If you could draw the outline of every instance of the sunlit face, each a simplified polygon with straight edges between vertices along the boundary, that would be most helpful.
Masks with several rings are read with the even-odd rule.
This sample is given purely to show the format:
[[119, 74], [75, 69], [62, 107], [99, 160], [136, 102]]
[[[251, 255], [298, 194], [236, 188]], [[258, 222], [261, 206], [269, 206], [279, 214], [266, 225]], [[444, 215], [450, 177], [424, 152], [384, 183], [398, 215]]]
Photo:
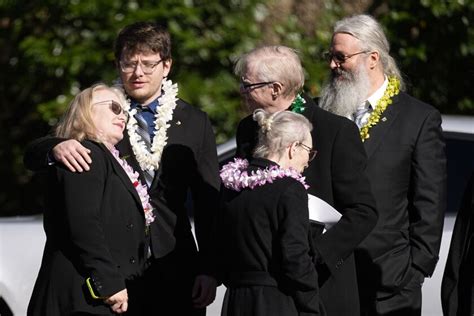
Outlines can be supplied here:
[[108, 147], [115, 145], [123, 138], [123, 132], [126, 124], [127, 116], [126, 112], [122, 108], [119, 97], [112, 91], [108, 89], [97, 89], [93, 94], [91, 112], [93, 122], [97, 132], [96, 137]]
[[[265, 110], [270, 113], [276, 112], [277, 110], [272, 103], [272, 87], [271, 83], [263, 83], [262, 80], [259, 80], [254, 69], [253, 63], [249, 63], [241, 79], [240, 93], [248, 108], [252, 112], [256, 109], [260, 108]], [[247, 85], [257, 84], [252, 86]]]
[[332, 72], [334, 80], [349, 79], [347, 73], [353, 74], [357, 71], [361, 64], [361, 63], [366, 64], [367, 58], [367, 54], [363, 52], [359, 40], [351, 35], [344, 33], [337, 33], [333, 36], [330, 51], [334, 55], [346, 56], [342, 62], [338, 62], [336, 57], [330, 61], [330, 67], [333, 73]]
[[[161, 86], [163, 78], [167, 76], [171, 68], [172, 60], [162, 61], [160, 54], [151, 52], [149, 53], [141, 53], [123, 54], [118, 66], [121, 79], [127, 94], [136, 101], [144, 105], [147, 105], [161, 95]], [[124, 64], [129, 66], [129, 69], [123, 69]]]

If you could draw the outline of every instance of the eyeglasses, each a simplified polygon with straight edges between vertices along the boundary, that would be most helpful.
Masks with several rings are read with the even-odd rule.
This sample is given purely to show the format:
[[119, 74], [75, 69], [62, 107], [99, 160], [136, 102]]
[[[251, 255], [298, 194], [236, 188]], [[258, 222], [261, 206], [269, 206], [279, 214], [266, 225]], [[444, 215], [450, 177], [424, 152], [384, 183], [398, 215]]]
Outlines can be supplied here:
[[240, 90], [246, 93], [250, 92], [251, 90], [259, 88], [265, 85], [272, 84], [276, 81], [259, 82], [255, 83], [246, 83], [242, 77], [241, 79], [240, 86]]
[[300, 142], [297, 144], [299, 145], [308, 152], [309, 157], [308, 160], [309, 162], [313, 160], [315, 157], [317, 153], [317, 150], [314, 150], [313, 148], [306, 145]]
[[324, 53], [323, 52], [323, 56], [329, 63], [334, 60], [334, 62], [338, 64], [342, 64], [347, 61], [347, 59], [360, 54], [368, 53], [368, 51], [362, 51], [347, 55], [344, 54], [340, 52], [333, 53], [329, 51]]
[[122, 113], [124, 113], [127, 122], [129, 118], [129, 114], [128, 111], [124, 110], [121, 105], [117, 102], [113, 100], [105, 100], [107, 101], [103, 101], [92, 104], [92, 105], [109, 104], [109, 108], [115, 115], [119, 115]]
[[129, 61], [120, 61], [119, 64], [122, 71], [122, 72], [127, 73], [131, 73], [135, 71], [138, 65], [140, 65], [141, 69], [142, 70], [144, 74], [149, 75], [153, 73], [157, 65], [159, 65], [164, 60], [160, 60], [155, 62], [147, 61], [137, 61], [133, 62]]

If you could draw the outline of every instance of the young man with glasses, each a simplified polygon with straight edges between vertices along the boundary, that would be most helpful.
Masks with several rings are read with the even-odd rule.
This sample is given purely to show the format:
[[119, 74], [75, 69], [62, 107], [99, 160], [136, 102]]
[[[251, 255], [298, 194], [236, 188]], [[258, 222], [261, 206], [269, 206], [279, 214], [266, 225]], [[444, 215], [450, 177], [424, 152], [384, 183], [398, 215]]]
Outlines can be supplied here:
[[[117, 146], [121, 154], [139, 174], [141, 181], [147, 185], [156, 218], [149, 229], [150, 246], [148, 252], [148, 267], [145, 273], [143, 294], [147, 302], [144, 315], [205, 315], [205, 307], [214, 300], [217, 284], [214, 275], [211, 241], [212, 224], [217, 206], [219, 185], [218, 166], [215, 139], [210, 122], [206, 114], [177, 98], [178, 87], [167, 78], [172, 66], [170, 35], [166, 30], [154, 23], [139, 22], [125, 27], [118, 35], [115, 45], [115, 55], [121, 83], [131, 102], [129, 109], [130, 117], [123, 140]], [[40, 169], [48, 152], [55, 163], [61, 163], [74, 172], [88, 171], [91, 161], [87, 150], [76, 141], [46, 138], [38, 141], [29, 146], [25, 155], [25, 164], [31, 169]], [[195, 229], [199, 252], [195, 243], [185, 203], [189, 191], [192, 195]], [[132, 231], [134, 226], [126, 227]]]
[[438, 259], [446, 201], [446, 167], [445, 146], [442, 136], [440, 112], [403, 92], [403, 80], [395, 62], [389, 53], [389, 44], [381, 26], [375, 19], [367, 15], [358, 15], [336, 22], [328, 60], [331, 71], [331, 80], [323, 90], [320, 103], [323, 108], [353, 120], [358, 124], [368, 159], [367, 171], [379, 215], [378, 225], [356, 251], [356, 260], [363, 315], [421, 315], [421, 289], [424, 278], [432, 275]]
[[[316, 196], [329, 204], [342, 214], [341, 219], [323, 234], [315, 237], [314, 244], [316, 251], [318, 277], [321, 288], [320, 297], [328, 316], [357, 315], [359, 308], [355, 268], [353, 252], [375, 226], [377, 219], [374, 200], [371, 193], [368, 179], [364, 172], [366, 167], [366, 158], [362, 143], [358, 135], [357, 127], [349, 120], [320, 109], [308, 96], [300, 93], [304, 84], [304, 73], [299, 57], [293, 49], [283, 46], [264, 46], [241, 56], [235, 67], [235, 72], [241, 79], [241, 95], [251, 111], [257, 108], [261, 108], [271, 113], [279, 111], [290, 110], [303, 114], [313, 124], [312, 137], [312, 148], [307, 144], [301, 144], [303, 149], [307, 150], [311, 159], [313, 149], [317, 154], [304, 172], [309, 189], [308, 193]], [[258, 125], [249, 115], [239, 123], [237, 134], [237, 157], [250, 158], [257, 142]]]

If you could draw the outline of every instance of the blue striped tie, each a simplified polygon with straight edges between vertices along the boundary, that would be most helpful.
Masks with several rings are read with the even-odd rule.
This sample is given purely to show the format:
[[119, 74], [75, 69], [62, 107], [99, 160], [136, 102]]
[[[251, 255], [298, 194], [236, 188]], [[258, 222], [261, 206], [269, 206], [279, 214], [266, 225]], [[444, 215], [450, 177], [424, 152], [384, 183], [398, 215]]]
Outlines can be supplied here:
[[[136, 118], [138, 127], [137, 131], [139, 135], [140, 135], [146, 146], [148, 150], [149, 151], [150, 151], [151, 145], [151, 140], [148, 128], [148, 124], [144, 117], [143, 116], [143, 109], [141, 106], [137, 106], [137, 113], [135, 114], [135, 118]], [[155, 174], [155, 170], [143, 170], [143, 171], [148, 187], [150, 187], [153, 180]]]

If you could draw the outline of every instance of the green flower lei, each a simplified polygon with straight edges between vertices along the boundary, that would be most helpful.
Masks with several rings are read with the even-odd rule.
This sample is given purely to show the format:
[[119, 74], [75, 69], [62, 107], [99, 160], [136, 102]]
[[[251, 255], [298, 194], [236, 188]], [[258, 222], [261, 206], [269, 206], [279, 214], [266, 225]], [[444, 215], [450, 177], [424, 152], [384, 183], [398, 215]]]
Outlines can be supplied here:
[[306, 100], [300, 95], [302, 94], [298, 94], [295, 98], [290, 107], [290, 111], [300, 114], [305, 110], [305, 107], [303, 106], [306, 102]]
[[370, 115], [366, 124], [363, 125], [360, 130], [360, 136], [363, 142], [370, 137], [369, 130], [374, 126], [379, 123], [381, 116], [386, 109], [392, 102], [392, 97], [396, 95], [400, 92], [400, 80], [395, 77], [391, 76], [388, 79], [388, 85], [381, 99], [377, 103], [374, 110]]

